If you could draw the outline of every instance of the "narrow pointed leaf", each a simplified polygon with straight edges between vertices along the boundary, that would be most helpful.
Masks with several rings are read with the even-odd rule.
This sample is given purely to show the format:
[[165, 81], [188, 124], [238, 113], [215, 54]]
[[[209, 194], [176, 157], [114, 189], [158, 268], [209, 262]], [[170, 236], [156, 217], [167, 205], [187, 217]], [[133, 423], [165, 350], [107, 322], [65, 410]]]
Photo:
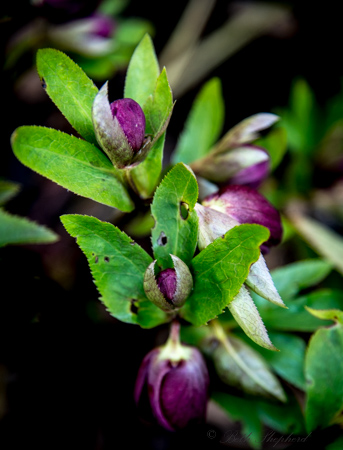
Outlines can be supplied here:
[[[192, 171], [185, 165], [181, 163], [173, 168], [164, 178], [156, 190], [151, 208], [152, 215], [155, 221], [155, 226], [152, 231], [152, 245], [154, 254], [159, 264], [166, 268], [170, 260], [169, 254], [175, 255], [187, 264], [189, 264], [194, 254], [197, 242], [198, 224], [198, 218], [194, 208], [198, 195], [198, 189], [196, 179]], [[184, 208], [185, 215], [183, 215], [182, 208]]]
[[259, 246], [269, 237], [269, 231], [265, 227], [254, 224], [244, 224], [235, 227], [209, 245], [192, 260], [191, 269], [193, 276], [194, 287], [192, 293], [181, 311], [182, 316], [194, 325], [202, 325], [221, 314], [238, 293], [249, 272], [250, 267], [258, 258], [260, 253]]
[[280, 296], [274, 284], [270, 273], [268, 268], [267, 268], [265, 260], [261, 253], [259, 258], [251, 267], [247, 278], [246, 283], [252, 290], [270, 302], [282, 307], [287, 308]]
[[63, 224], [70, 235], [76, 238], [78, 244], [87, 258], [94, 281], [101, 296], [100, 299], [104, 304], [111, 315], [124, 322], [131, 323], [140, 323], [139, 310], [141, 301], [143, 306], [142, 321], [147, 327], [155, 326], [166, 320], [166, 316], [146, 298], [143, 287], [144, 272], [153, 259], [128, 236], [110, 223], [102, 222], [93, 217], [77, 215], [65, 215], [61, 217]]
[[73, 62], [70, 58], [59, 50], [46, 48], [38, 50], [37, 55], [37, 69], [44, 88], [49, 96], [76, 131], [88, 141], [95, 144], [97, 143], [93, 128], [91, 112], [93, 102], [98, 90], [94, 84], [77, 64]]
[[0, 205], [3, 205], [8, 201], [17, 195], [20, 189], [20, 185], [17, 183], [10, 181], [4, 180], [0, 180]]
[[27, 244], [50, 243], [56, 242], [59, 238], [53, 231], [45, 227], [27, 219], [27, 218], [17, 216], [0, 209], [0, 247], [12, 244]]
[[221, 133], [224, 121], [224, 103], [222, 95], [221, 84], [220, 79], [213, 78], [205, 84], [197, 96], [194, 102], [191, 110], [186, 122], [185, 127], [180, 137], [173, 155], [173, 163], [182, 162], [188, 164], [206, 155], [214, 144]]
[[281, 385], [277, 378], [272, 372], [263, 357], [249, 346], [242, 340], [236, 337], [230, 336], [225, 343], [220, 343], [213, 353], [213, 358], [216, 370], [222, 381], [231, 386], [239, 388], [250, 394], [270, 397], [274, 397], [281, 401], [286, 401], [286, 397]]
[[134, 51], [129, 64], [126, 76], [124, 92], [124, 97], [132, 99], [139, 103], [144, 111], [144, 105], [150, 95], [153, 95], [158, 77], [160, 72], [158, 62], [152, 41], [149, 35], [145, 35]]
[[20, 127], [13, 133], [11, 141], [13, 150], [17, 158], [25, 165], [40, 174], [75, 193], [103, 204], [114, 207], [126, 212], [131, 211], [134, 207], [132, 200], [122, 182], [122, 175], [113, 166], [109, 160], [100, 149], [85, 141], [53, 129], [35, 126]]
[[259, 345], [270, 350], [278, 351], [272, 343], [268, 335], [268, 333], [257, 309], [247, 289], [243, 285], [238, 293], [228, 306], [231, 313], [234, 318], [249, 338]]

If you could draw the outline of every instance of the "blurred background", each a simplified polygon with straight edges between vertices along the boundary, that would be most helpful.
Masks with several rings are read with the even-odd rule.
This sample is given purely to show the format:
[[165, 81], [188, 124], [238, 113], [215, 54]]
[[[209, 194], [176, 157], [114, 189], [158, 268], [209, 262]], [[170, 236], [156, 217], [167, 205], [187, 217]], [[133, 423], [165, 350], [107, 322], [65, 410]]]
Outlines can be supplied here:
[[[54, 244], [10, 245], [0, 248], [0, 274], [2, 285], [0, 304], [0, 449], [15, 449], [30, 445], [35, 448], [113, 449], [120, 445], [164, 449], [193, 445], [202, 448], [217, 448], [225, 446], [206, 437], [207, 429], [216, 429], [218, 417], [214, 412], [205, 428], [186, 432], [176, 436], [140, 422], [133, 403], [132, 392], [138, 367], [145, 354], [165, 338], [166, 328], [146, 330], [119, 322], [108, 314], [100, 302], [85, 259], [75, 242], [63, 229], [58, 216], [67, 213], [89, 214], [103, 220], [119, 222], [122, 229], [128, 226], [130, 217], [120, 217], [110, 208], [77, 196], [36, 174], [17, 161], [10, 146], [11, 133], [20, 125], [42, 125], [73, 133], [70, 126], [42, 89], [35, 67], [35, 55], [38, 48], [51, 47], [64, 51], [82, 67], [99, 88], [108, 79], [113, 99], [122, 97], [127, 65], [133, 50], [145, 33], [151, 34], [160, 64], [166, 67], [176, 103], [167, 133], [164, 164], [167, 165], [193, 101], [203, 83], [215, 76], [222, 81], [226, 112], [224, 131], [250, 115], [260, 112], [277, 112], [288, 133], [288, 148], [279, 166], [261, 189], [280, 210], [304, 211], [338, 234], [342, 234], [343, 202], [343, 110], [341, 42], [342, 38], [339, 2], [238, 2], [223, 0], [176, 1], [171, 3], [133, 0], [113, 0], [86, 2], [67, 0], [8, 1], [0, 7], [2, 112], [0, 178], [17, 186], [16, 194], [5, 205], [6, 211], [47, 226], [61, 237]], [[268, 255], [267, 264], [271, 269], [317, 253], [296, 237], [286, 234], [286, 240]], [[136, 242], [149, 250], [149, 238], [136, 235]]]

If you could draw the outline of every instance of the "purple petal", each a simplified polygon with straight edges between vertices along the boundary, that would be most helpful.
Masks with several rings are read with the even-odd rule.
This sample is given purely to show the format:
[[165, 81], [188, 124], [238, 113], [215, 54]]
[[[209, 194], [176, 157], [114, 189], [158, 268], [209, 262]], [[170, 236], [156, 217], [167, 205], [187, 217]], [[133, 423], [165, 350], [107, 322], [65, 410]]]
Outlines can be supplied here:
[[89, 18], [93, 21], [93, 34], [100, 37], [106, 38], [110, 37], [113, 33], [115, 29], [115, 23], [113, 19], [107, 16], [99, 14], [95, 14]]
[[174, 429], [181, 429], [192, 423], [193, 424], [202, 422], [205, 418], [208, 395], [209, 378], [207, 368], [200, 352], [194, 348], [192, 352], [191, 360], [181, 360], [178, 365], [167, 372], [163, 380], [161, 388], [161, 403], [164, 416]]
[[176, 289], [177, 282], [175, 269], [168, 268], [160, 272], [157, 276], [157, 283], [160, 290], [164, 297], [172, 301], [173, 298], [175, 293]]
[[117, 119], [127, 139], [127, 140], [134, 152], [138, 152], [142, 146], [145, 135], [145, 128], [146, 122], [144, 113], [139, 104], [133, 100], [128, 98], [113, 101], [110, 105], [113, 117]]
[[203, 201], [203, 205], [224, 213], [234, 218], [240, 223], [251, 223], [263, 225], [270, 230], [270, 238], [261, 247], [261, 251], [265, 252], [269, 250], [269, 247], [280, 243], [282, 236], [282, 226], [279, 212], [268, 202], [268, 200], [255, 190], [247, 186], [231, 185], [233, 186], [227, 186], [221, 189], [216, 193], [208, 197]]

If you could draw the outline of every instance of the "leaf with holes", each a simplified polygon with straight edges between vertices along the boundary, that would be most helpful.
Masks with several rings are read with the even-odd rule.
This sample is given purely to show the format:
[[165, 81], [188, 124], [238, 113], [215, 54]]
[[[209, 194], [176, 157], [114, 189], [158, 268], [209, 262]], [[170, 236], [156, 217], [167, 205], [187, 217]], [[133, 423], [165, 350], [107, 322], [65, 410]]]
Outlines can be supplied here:
[[123, 183], [122, 175], [111, 163], [102, 151], [90, 143], [57, 130], [35, 126], [23, 126], [14, 131], [11, 140], [14, 153], [20, 162], [33, 170], [75, 193], [103, 204], [117, 208], [125, 212], [130, 212], [135, 207]]
[[37, 55], [37, 69], [44, 88], [49, 96], [77, 132], [88, 141], [95, 144], [97, 143], [94, 132], [91, 113], [92, 105], [98, 90], [94, 84], [77, 64], [61, 51], [54, 49], [47, 48], [38, 50]]
[[155, 193], [151, 209], [152, 214], [155, 221], [155, 226], [152, 231], [152, 244], [154, 255], [158, 262], [163, 268], [167, 268], [170, 263], [170, 254], [177, 256], [187, 264], [189, 264], [194, 254], [197, 243], [198, 227], [198, 217], [194, 209], [198, 196], [198, 187], [196, 179], [191, 169], [182, 163], [179, 163], [165, 176]]
[[97, 288], [101, 295], [101, 300], [105, 305], [110, 314], [120, 320], [127, 323], [139, 324], [143, 327], [150, 328], [168, 321], [168, 317], [147, 299], [144, 292], [143, 283], [144, 274], [152, 259], [147, 253], [128, 236], [110, 223], [102, 222], [94, 217], [78, 215], [65, 215], [61, 217], [63, 224], [70, 235], [76, 238], [79, 246], [86, 256]]
[[242, 224], [231, 229], [222, 238], [218, 238], [204, 249], [193, 259], [190, 267], [193, 277], [194, 288], [186, 303], [181, 310], [181, 315], [194, 325], [202, 325], [221, 314], [223, 310], [234, 298], [238, 293], [249, 272], [250, 266], [259, 258], [260, 252], [259, 246], [268, 239], [269, 231], [264, 226], [253, 224]]

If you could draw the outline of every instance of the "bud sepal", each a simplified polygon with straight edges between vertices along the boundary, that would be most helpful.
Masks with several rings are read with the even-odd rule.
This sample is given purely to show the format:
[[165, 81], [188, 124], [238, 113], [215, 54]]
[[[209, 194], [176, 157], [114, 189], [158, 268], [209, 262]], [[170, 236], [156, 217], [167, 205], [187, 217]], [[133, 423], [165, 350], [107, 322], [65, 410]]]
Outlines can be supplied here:
[[193, 279], [188, 267], [182, 260], [174, 255], [170, 255], [173, 264], [173, 268], [164, 269], [156, 275], [155, 273], [157, 260], [153, 261], [148, 267], [144, 276], [144, 290], [148, 298], [155, 304], [163, 310], [169, 312], [179, 308], [184, 305], [193, 287]]

